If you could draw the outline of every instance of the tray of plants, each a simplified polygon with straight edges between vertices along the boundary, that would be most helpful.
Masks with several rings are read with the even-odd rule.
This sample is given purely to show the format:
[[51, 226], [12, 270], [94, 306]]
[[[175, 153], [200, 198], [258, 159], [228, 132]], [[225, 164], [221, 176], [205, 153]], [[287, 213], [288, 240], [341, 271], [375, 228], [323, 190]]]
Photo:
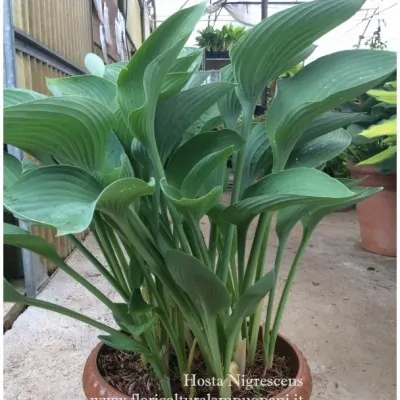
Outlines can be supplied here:
[[[351, 135], [344, 127], [355, 117], [331, 110], [388, 80], [397, 67], [395, 52], [357, 49], [328, 54], [302, 67], [291, 79], [276, 79], [309, 56], [316, 40], [353, 16], [363, 5], [365, 0], [320, 0], [307, 2], [270, 16], [241, 37], [230, 51], [231, 63], [222, 70], [222, 82], [205, 84], [196, 77], [201, 51], [180, 53], [206, 9], [206, 1], [181, 10], [162, 23], [127, 62], [106, 65], [92, 53], [85, 60], [90, 74], [46, 80], [51, 97], [28, 90], [6, 89], [4, 95], [4, 141], [39, 160], [37, 165], [27, 168], [11, 155], [4, 158], [5, 181], [4, 202], [6, 210], [29, 225], [51, 226], [75, 245], [120, 296], [115, 302], [62, 259], [48, 241], [8, 223], [4, 227], [4, 244], [28, 249], [51, 261], [106, 306], [115, 319], [112, 327], [61, 305], [23, 296], [4, 280], [4, 301], [38, 307], [74, 318], [98, 329], [100, 342], [88, 358], [83, 372], [83, 389], [87, 398], [255, 398], [297, 400], [310, 400], [312, 381], [309, 364], [297, 346], [279, 334], [284, 312], [299, 263], [314, 230], [324, 216], [374, 195], [381, 188], [360, 186], [357, 181], [334, 178], [320, 170], [327, 161], [342, 153], [351, 144]], [[288, 236], [296, 224], [302, 224], [302, 237], [287, 276], [282, 276], [281, 266]], [[265, 118], [253, 122], [254, 109], [264, 88], [276, 80], [276, 91]], [[106, 261], [102, 264], [75, 235], [89, 228]], [[266, 249], [270, 231], [278, 238], [273, 264], [266, 263]], [[228, 201], [223, 196], [228, 180], [227, 161], [233, 157], [233, 186]], [[245, 240], [251, 221], [257, 225], [253, 242]], [[210, 228], [206, 238], [201, 226], [206, 222]], [[285, 278], [282, 292], [276, 285]], [[296, 342], [296, 332], [289, 336]]]

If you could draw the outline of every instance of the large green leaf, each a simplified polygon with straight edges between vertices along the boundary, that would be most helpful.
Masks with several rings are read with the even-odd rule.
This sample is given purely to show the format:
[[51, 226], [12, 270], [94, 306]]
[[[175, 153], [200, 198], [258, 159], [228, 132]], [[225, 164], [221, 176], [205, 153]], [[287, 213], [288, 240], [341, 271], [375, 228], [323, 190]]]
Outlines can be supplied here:
[[201, 187], [215, 170], [222, 166], [226, 168], [227, 161], [229, 157], [233, 154], [234, 150], [234, 146], [231, 146], [209, 154], [199, 161], [189, 172], [182, 183], [181, 188], [182, 193], [184, 196], [193, 197], [199, 194]]
[[182, 142], [185, 142], [194, 136], [201, 132], [207, 132], [212, 130], [223, 124], [223, 120], [218, 109], [217, 104], [212, 105], [206, 112], [202, 114], [198, 120], [191, 124], [189, 128], [185, 132], [182, 138]]
[[171, 69], [170, 72], [193, 72], [198, 69], [202, 60], [203, 54], [203, 49], [197, 49], [185, 55], [178, 57]]
[[283, 243], [286, 241], [295, 224], [301, 221], [305, 229], [309, 230], [309, 235], [313, 231], [320, 221], [328, 214], [353, 205], [373, 195], [381, 190], [380, 188], [367, 188], [351, 187], [354, 194], [350, 197], [340, 200], [335, 200], [335, 202], [330, 204], [308, 206], [310, 205], [299, 205], [286, 208], [279, 212], [276, 224], [276, 231], [279, 241]]
[[317, 167], [322, 165], [328, 161], [341, 154], [352, 142], [352, 136], [344, 129], [339, 129], [323, 135], [303, 144], [301, 147], [297, 146], [290, 155], [286, 168], [293, 168], [302, 166], [307, 167]]
[[17, 147], [39, 159], [42, 152], [50, 154], [56, 158], [59, 162], [79, 166], [91, 171], [101, 171], [104, 165], [108, 135], [115, 123], [115, 119], [112, 113], [103, 105], [91, 99], [78, 96], [66, 96], [41, 99], [8, 107], [4, 111], [4, 142]]
[[3, 189], [5, 190], [19, 180], [21, 176], [23, 171], [21, 162], [17, 158], [10, 154], [4, 151], [3, 156], [4, 171], [3, 176], [4, 180], [3, 185]]
[[17, 88], [13, 88], [11, 89], [5, 88], [3, 94], [4, 108], [27, 102], [44, 98], [48, 97], [32, 90]]
[[[226, 127], [230, 129], [235, 129], [237, 120], [240, 114], [241, 110], [241, 106], [238, 98], [235, 91], [231, 91], [221, 98], [218, 102], [218, 107], [220, 111], [222, 117], [225, 122]], [[221, 69], [221, 77], [223, 81], [234, 83], [234, 74], [231, 63], [225, 67]]]
[[257, 214], [268, 211], [275, 211], [296, 204], [314, 204], [333, 203], [337, 200], [350, 197], [355, 194], [341, 183], [318, 170], [311, 168], [300, 167], [273, 173], [269, 175], [247, 188], [244, 192], [241, 201], [226, 208], [222, 213], [222, 217], [228, 222], [238, 225], [243, 225], [249, 223]]
[[165, 262], [173, 278], [179, 287], [189, 295], [191, 299], [203, 308], [206, 314], [210, 316], [215, 316], [220, 312], [228, 309], [230, 305], [230, 297], [229, 293], [220, 279], [208, 268], [197, 259], [192, 256], [176, 250], [168, 250], [165, 255]]
[[162, 87], [161, 92], [159, 96], [159, 101], [164, 100], [182, 90], [189, 80], [191, 76], [191, 73], [185, 72], [175, 72], [173, 73], [168, 73], [165, 78]]
[[258, 123], [253, 125], [252, 129], [246, 141], [244, 149], [244, 164], [242, 180], [242, 190], [249, 186], [255, 179], [259, 177], [272, 162], [272, 154], [270, 150], [270, 146], [265, 127], [265, 123]]
[[186, 130], [212, 106], [222, 96], [232, 90], [234, 86], [230, 83], [215, 83], [185, 90], [175, 95], [160, 103], [157, 108], [155, 123], [156, 141], [161, 158], [164, 162], [179, 142]]
[[274, 156], [274, 170], [278, 171], [284, 168], [291, 152], [307, 126], [316, 116], [357, 96], [379, 83], [386, 77], [391, 74], [396, 67], [396, 56], [395, 52], [368, 50], [348, 50], [328, 55], [316, 60], [305, 67], [291, 79], [279, 80], [277, 84], [277, 93], [270, 106], [266, 123], [267, 130]]
[[218, 187], [214, 187], [211, 191], [202, 196], [189, 198], [190, 197], [184, 197], [181, 192], [172, 186], [168, 185], [164, 178], [161, 182], [161, 188], [165, 196], [176, 208], [184, 217], [193, 217], [197, 221], [219, 203], [223, 190], [222, 186]]
[[238, 94], [242, 104], [255, 105], [260, 93], [266, 85], [295, 63], [291, 64], [296, 56], [309, 47], [317, 39], [335, 27], [346, 21], [360, 9], [365, 0], [317, 0], [296, 6], [275, 14], [263, 21], [241, 38], [231, 51], [231, 58], [236, 80], [239, 84]]
[[[314, 43], [304, 49], [294, 56], [291, 60], [287, 62], [287, 67], [283, 69], [279, 76], [286, 73], [291, 69], [295, 69], [295, 73], [297, 73], [303, 66], [303, 62], [314, 52], [317, 47]], [[295, 74], [291, 74], [290, 77], [291, 77]]]
[[128, 65], [128, 61], [123, 61], [116, 63], [108, 64], [105, 66], [104, 77], [105, 78], [115, 83], [117, 83], [119, 72]]
[[334, 131], [340, 128], [345, 128], [354, 123], [363, 122], [372, 122], [371, 117], [366, 114], [362, 113], [349, 113], [333, 111], [328, 111], [314, 118], [312, 121], [303, 132], [296, 145], [296, 147], [300, 146], [327, 133]]
[[244, 291], [234, 305], [232, 313], [226, 322], [225, 328], [226, 334], [235, 334], [238, 328], [242, 323], [244, 318], [253, 314], [263, 298], [267, 295], [275, 283], [275, 274], [274, 269], [272, 269], [250, 287]]
[[30, 221], [56, 227], [59, 235], [64, 235], [72, 233], [79, 233], [88, 228], [91, 222], [96, 208], [113, 215], [123, 211], [136, 199], [140, 196], [151, 194], [153, 190], [153, 183], [148, 184], [136, 178], [130, 178], [122, 179], [113, 183], [104, 189], [93, 177], [84, 170], [76, 167], [61, 165], [37, 168], [23, 175], [20, 180], [6, 191], [4, 197], [4, 205], [10, 211]]
[[237, 133], [231, 130], [225, 129], [224, 130], [201, 133], [195, 136], [180, 146], [172, 156], [167, 167], [167, 176], [169, 184], [179, 188], [186, 177], [196, 164], [209, 155], [217, 151], [225, 149], [231, 146], [239, 147], [244, 141]]
[[154, 31], [133, 56], [126, 67], [120, 71], [118, 78], [118, 93], [117, 97], [124, 117], [129, 126], [141, 141], [152, 140], [154, 135], [153, 121], [158, 97], [161, 91], [163, 81], [190, 35], [205, 9], [205, 2], [198, 5], [181, 10], [170, 17]]
[[46, 78], [46, 84], [48, 88], [54, 96], [81, 96], [90, 98], [99, 102], [114, 111], [117, 106], [116, 100], [117, 86], [110, 81], [101, 77], [93, 75], [82, 75], [78, 76], [74, 76], [62, 78]]

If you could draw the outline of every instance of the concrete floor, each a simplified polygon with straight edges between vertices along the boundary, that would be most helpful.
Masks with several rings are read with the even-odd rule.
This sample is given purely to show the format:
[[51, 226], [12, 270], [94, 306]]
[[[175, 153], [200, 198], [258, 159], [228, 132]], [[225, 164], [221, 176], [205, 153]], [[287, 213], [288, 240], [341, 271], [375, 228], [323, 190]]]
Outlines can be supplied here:
[[[355, 211], [337, 213], [326, 218], [315, 232], [305, 255], [290, 297], [281, 332], [296, 343], [304, 353], [310, 364], [314, 381], [313, 400], [387, 400], [395, 398], [396, 389], [395, 385], [396, 335], [395, 323], [396, 307], [396, 260], [367, 253], [360, 248], [358, 227]], [[29, 307], [17, 320], [11, 330], [4, 335], [4, 400], [79, 400], [84, 398], [81, 386], [81, 374], [86, 357], [97, 342], [97, 332], [93, 329], [66, 317]], [[111, 323], [109, 313], [94, 299], [63, 273], [57, 272], [38, 298], [58, 303], [88, 315], [105, 323]], [[75, 252], [68, 262], [108, 295], [113, 296], [113, 291], [79, 253]], [[288, 252], [283, 269], [283, 277], [299, 239], [300, 229], [296, 229], [288, 245]], [[98, 253], [92, 237], [87, 237], [86, 244], [94, 253]], [[269, 247], [269, 263], [277, 241], [272, 238]], [[253, 229], [248, 237], [251, 241]]]

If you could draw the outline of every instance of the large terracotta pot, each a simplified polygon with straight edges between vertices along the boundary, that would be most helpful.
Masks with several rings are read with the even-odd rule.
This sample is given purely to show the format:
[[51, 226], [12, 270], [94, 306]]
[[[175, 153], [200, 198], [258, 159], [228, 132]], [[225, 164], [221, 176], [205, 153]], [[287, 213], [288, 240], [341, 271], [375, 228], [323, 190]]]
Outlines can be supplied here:
[[356, 208], [359, 221], [362, 247], [366, 250], [376, 254], [394, 257], [396, 256], [396, 171], [386, 174], [381, 173], [379, 169], [373, 166], [356, 166], [348, 165], [352, 178], [357, 179], [367, 177], [362, 181], [361, 186], [370, 187], [384, 187], [381, 191], [367, 199], [357, 204]]
[[[281, 336], [279, 336], [276, 345], [276, 353], [290, 361], [291, 370], [297, 372], [291, 378], [303, 383], [301, 386], [293, 386], [286, 389], [270, 400], [283, 398], [286, 400], [309, 400], [311, 395], [312, 387], [312, 381], [310, 369], [304, 356], [296, 346]], [[87, 360], [84, 368], [83, 377], [83, 389], [87, 399], [90, 400], [94, 398], [117, 398], [120, 400], [131, 400], [131, 397], [125, 395], [112, 387], [104, 380], [99, 371], [97, 365], [98, 355], [104, 345], [100, 342], [92, 351]], [[142, 396], [139, 393], [139, 398]]]

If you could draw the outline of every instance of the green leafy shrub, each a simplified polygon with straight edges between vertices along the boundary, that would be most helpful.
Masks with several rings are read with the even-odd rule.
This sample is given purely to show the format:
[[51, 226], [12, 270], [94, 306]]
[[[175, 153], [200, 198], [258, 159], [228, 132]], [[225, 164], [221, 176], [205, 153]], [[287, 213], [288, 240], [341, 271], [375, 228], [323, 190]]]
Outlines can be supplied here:
[[[109, 346], [142, 354], [158, 377], [165, 396], [171, 397], [168, 362], [171, 356], [176, 357], [181, 377], [192, 370], [194, 348], [200, 354], [209, 375], [225, 382], [219, 389], [221, 397], [229, 396], [233, 371], [243, 371], [255, 358], [259, 329], [262, 325], [265, 366], [271, 369], [276, 341], [285, 306], [301, 257], [316, 226], [325, 215], [370, 196], [380, 189], [348, 186], [318, 170], [326, 161], [342, 153], [352, 139], [341, 126], [351, 123], [353, 117], [328, 111], [375, 87], [395, 70], [396, 53], [370, 50], [349, 50], [327, 55], [302, 68], [293, 78], [278, 80], [276, 93], [264, 122], [252, 123], [253, 112], [263, 87], [282, 73], [303, 60], [314, 41], [355, 14], [365, 1], [359, 0], [321, 0], [305, 3], [273, 15], [244, 35], [231, 50], [231, 65], [223, 69], [223, 82], [203, 85], [204, 76], [196, 73], [200, 52], [180, 53], [204, 11], [205, 3], [179, 11], [158, 27], [128, 62], [105, 65], [92, 54], [86, 59], [90, 75], [47, 80], [47, 86], [54, 95], [49, 97], [27, 90], [4, 90], [4, 141], [35, 157], [40, 164], [26, 169], [11, 155], [5, 154], [5, 209], [29, 223], [54, 227], [60, 235], [67, 236], [121, 296], [119, 301], [111, 300], [58, 255], [51, 244], [12, 225], [4, 226], [4, 243], [29, 249], [52, 261], [110, 309], [117, 325], [116, 329], [61, 306], [23, 296], [4, 281], [4, 301], [19, 302], [68, 315], [103, 331], [99, 338]], [[281, 295], [275, 293], [286, 242], [292, 229], [299, 221], [303, 227], [302, 238]], [[89, 227], [107, 262], [104, 266], [74, 235]], [[223, 204], [221, 199], [227, 180], [226, 162], [231, 155], [235, 156], [235, 177], [230, 203]], [[270, 228], [275, 229], [279, 242], [274, 264], [263, 270]], [[246, 260], [246, 236], [250, 223], [258, 217], [255, 236]], [[200, 228], [201, 218], [210, 222], [210, 236], [205, 239]], [[266, 319], [260, 313], [267, 295], [268, 299]], [[212, 131], [222, 118], [225, 129]], [[242, 124], [236, 124], [241, 113]]]

